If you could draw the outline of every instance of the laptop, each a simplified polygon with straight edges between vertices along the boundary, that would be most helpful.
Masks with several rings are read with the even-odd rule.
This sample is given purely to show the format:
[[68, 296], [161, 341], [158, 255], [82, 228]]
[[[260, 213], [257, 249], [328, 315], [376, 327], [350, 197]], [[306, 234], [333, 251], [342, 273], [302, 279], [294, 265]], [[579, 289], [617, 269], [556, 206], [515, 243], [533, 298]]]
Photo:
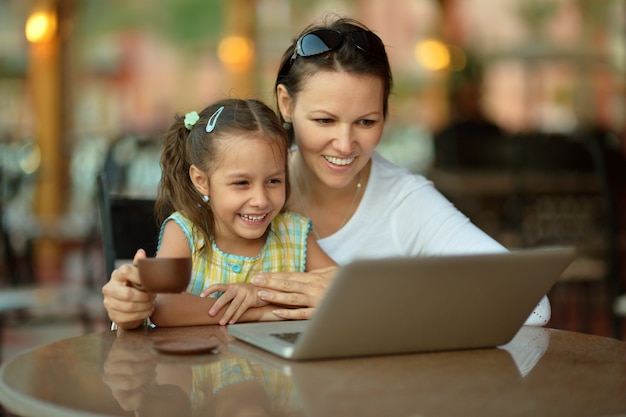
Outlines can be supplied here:
[[574, 258], [576, 249], [569, 247], [549, 247], [490, 254], [396, 258], [357, 260], [340, 268], [330, 287], [310, 320], [244, 323], [227, 326], [228, 333], [236, 338], [287, 359], [304, 360], [496, 347], [508, 343], [519, 330], [541, 299], [550, 289]]

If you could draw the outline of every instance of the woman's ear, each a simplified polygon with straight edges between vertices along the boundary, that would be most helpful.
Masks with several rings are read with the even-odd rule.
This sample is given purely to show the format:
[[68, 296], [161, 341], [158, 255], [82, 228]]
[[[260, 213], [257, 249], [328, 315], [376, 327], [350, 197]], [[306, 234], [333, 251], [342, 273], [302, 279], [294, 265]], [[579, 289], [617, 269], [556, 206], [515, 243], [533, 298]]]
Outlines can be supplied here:
[[285, 122], [292, 123], [291, 113], [292, 111], [292, 99], [286, 88], [283, 84], [279, 84], [276, 91], [278, 107], [281, 114]]
[[189, 169], [189, 175], [192, 182], [194, 186], [201, 195], [205, 196], [209, 196], [209, 178], [207, 174], [194, 165], [191, 165]]

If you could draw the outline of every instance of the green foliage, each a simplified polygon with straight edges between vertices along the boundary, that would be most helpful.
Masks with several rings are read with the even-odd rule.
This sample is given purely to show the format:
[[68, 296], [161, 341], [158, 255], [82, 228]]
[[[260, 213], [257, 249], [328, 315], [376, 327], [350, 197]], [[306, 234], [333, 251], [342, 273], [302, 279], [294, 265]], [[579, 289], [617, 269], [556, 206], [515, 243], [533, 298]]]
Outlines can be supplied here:
[[222, 28], [221, 23], [223, 5], [226, 0], [148, 0], [136, 1], [114, 0], [84, 0], [77, 3], [76, 16], [76, 30], [81, 36], [90, 37], [127, 30], [149, 31], [169, 42], [185, 47], [193, 48], [219, 36]]
[[553, 18], [557, 14], [559, 5], [553, 0], [525, 0], [520, 3], [517, 10], [518, 14], [527, 25], [534, 31], [541, 32], [546, 22]]

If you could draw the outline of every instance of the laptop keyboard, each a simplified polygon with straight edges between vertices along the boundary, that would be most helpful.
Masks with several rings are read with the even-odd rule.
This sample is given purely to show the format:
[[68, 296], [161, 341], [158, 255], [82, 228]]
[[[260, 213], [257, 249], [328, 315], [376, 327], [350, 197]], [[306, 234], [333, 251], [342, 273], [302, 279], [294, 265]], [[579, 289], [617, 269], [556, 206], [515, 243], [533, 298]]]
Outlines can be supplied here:
[[300, 332], [285, 332], [281, 333], [271, 333], [270, 335], [290, 343], [295, 343], [300, 335], [302, 333]]

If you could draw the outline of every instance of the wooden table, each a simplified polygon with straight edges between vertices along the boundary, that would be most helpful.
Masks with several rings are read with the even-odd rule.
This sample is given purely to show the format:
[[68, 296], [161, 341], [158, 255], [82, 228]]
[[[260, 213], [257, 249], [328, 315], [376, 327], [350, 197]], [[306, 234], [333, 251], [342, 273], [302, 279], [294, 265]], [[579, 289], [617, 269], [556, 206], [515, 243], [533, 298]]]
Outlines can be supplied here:
[[[551, 329], [523, 327], [513, 341], [502, 348], [305, 362], [286, 361], [230, 338], [223, 327], [195, 327], [94, 333], [53, 343], [18, 355], [0, 368], [0, 401], [8, 410], [23, 416], [209, 416], [403, 416], [586, 416], [609, 416], [626, 415], [626, 343], [612, 339]], [[219, 353], [176, 355], [159, 353], [152, 347], [155, 341], [172, 339], [214, 341]]]

